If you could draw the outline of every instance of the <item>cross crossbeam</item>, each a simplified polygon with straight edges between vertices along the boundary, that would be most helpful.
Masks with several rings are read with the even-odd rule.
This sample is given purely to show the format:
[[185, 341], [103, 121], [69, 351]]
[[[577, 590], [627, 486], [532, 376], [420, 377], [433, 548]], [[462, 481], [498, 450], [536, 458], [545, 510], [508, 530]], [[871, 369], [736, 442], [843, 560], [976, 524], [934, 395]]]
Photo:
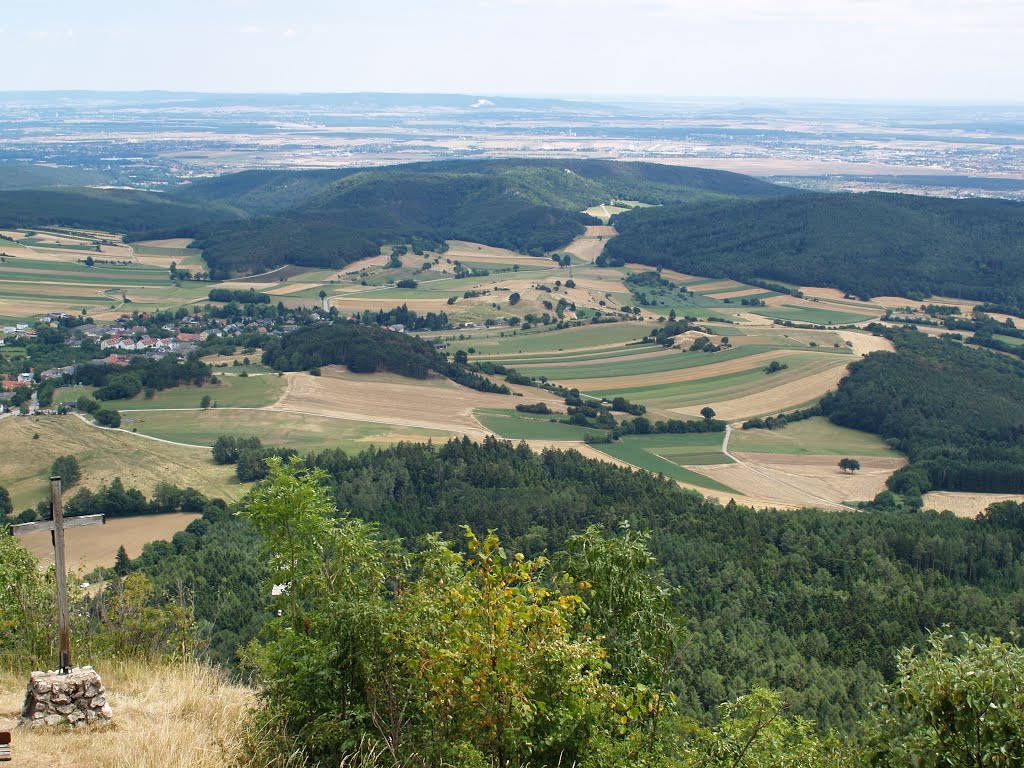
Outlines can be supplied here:
[[40, 531], [50, 531], [55, 551], [55, 571], [57, 590], [58, 630], [60, 653], [59, 670], [65, 674], [71, 672], [70, 631], [64, 532], [66, 528], [80, 527], [105, 523], [105, 515], [91, 515], [64, 519], [60, 476], [50, 477], [51, 493], [51, 520], [12, 525], [10, 532], [14, 535], [23, 535]]

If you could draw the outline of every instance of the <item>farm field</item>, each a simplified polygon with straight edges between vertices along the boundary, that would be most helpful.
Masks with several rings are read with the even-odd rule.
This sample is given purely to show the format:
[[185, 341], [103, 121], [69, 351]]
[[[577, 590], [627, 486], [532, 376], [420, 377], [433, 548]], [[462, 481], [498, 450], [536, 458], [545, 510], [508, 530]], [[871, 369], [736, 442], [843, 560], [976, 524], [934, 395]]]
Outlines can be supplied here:
[[975, 517], [985, 510], [990, 504], [1006, 501], [1024, 503], [1024, 495], [1018, 494], [973, 493], [946, 491], [931, 491], [923, 495], [924, 508], [940, 511], [949, 511], [958, 516], [971, 518]]
[[739, 462], [727, 465], [711, 465], [701, 468], [701, 472], [718, 481], [734, 488], [743, 495], [762, 499], [772, 505], [785, 507], [808, 506], [830, 509], [847, 508], [847, 502], [870, 500], [885, 488], [885, 480], [895, 471], [907, 463], [903, 458], [857, 457], [861, 464], [861, 470], [855, 473], [844, 473], [839, 469], [836, 455], [808, 455], [749, 453], [735, 451], [729, 448]]
[[[285, 379], [274, 374], [245, 376], [223, 376], [218, 374], [218, 384], [207, 384], [200, 387], [189, 385], [157, 390], [151, 399], [146, 399], [143, 392], [130, 399], [105, 401], [103, 407], [120, 411], [160, 409], [198, 409], [203, 396], [208, 394], [218, 407], [257, 408], [272, 405], [285, 391]], [[54, 397], [55, 402], [73, 401], [82, 395], [92, 395], [95, 387], [65, 387], [57, 390]]]
[[[364, 420], [376, 423], [435, 430], [481, 437], [489, 434], [472, 415], [476, 408], [506, 409], [517, 402], [508, 396], [478, 392], [458, 385], [439, 377], [423, 380], [410, 379], [392, 374], [353, 374], [335, 367], [327, 367], [319, 378], [300, 373], [286, 374], [287, 390], [273, 410], [355, 420]], [[545, 399], [557, 407], [560, 402], [540, 389], [536, 400]]]
[[137, 487], [149, 494], [160, 481], [192, 486], [209, 496], [234, 501], [243, 495], [246, 488], [235, 479], [233, 468], [214, 465], [209, 450], [163, 444], [121, 431], [99, 429], [70, 414], [66, 416], [10, 417], [0, 418], [0, 442], [4, 447], [4, 459], [0, 463], [0, 484], [9, 490], [16, 512], [48, 498], [50, 466], [61, 455], [75, 455], [81, 465], [82, 479], [80, 486], [94, 489], [120, 476], [125, 485]]
[[734, 430], [729, 443], [731, 450], [755, 453], [769, 453], [774, 454], [894, 457], [899, 455], [887, 446], [883, 440], [875, 435], [835, 425], [826, 418], [820, 416], [792, 423], [781, 429], [773, 430], [762, 429]]
[[476, 419], [486, 428], [500, 437], [515, 440], [539, 440], [555, 442], [566, 441], [583, 441], [586, 434], [597, 434], [600, 430], [560, 423], [551, 419], [564, 418], [564, 414], [547, 415], [522, 413], [514, 410], [481, 409], [475, 412]]
[[215, 409], [206, 411], [136, 411], [126, 414], [122, 427], [128, 429], [137, 429], [139, 433], [170, 441], [211, 447], [219, 436], [258, 437], [267, 445], [292, 448], [302, 453], [340, 447], [349, 452], [358, 452], [372, 445], [382, 446], [401, 441], [425, 442], [429, 440], [444, 441], [454, 435], [448, 432], [360, 421], [258, 409], [244, 410]]
[[[728, 464], [732, 461], [720, 451], [723, 437], [722, 433], [702, 434], [669, 434], [629, 436], [616, 443], [598, 444], [590, 446], [596, 450], [637, 467], [656, 473], [660, 473], [672, 479], [713, 492], [737, 495], [741, 492], [714, 478], [704, 474], [703, 467], [718, 464]], [[683, 465], [701, 466], [701, 472], [694, 471]]]
[[814, 308], [802, 306], [785, 305], [777, 307], [754, 309], [750, 313], [771, 319], [787, 320], [798, 323], [802, 323], [826, 325], [838, 325], [854, 323], [865, 321], [877, 316], [877, 313], [863, 313], [834, 309]]
[[[169, 513], [109, 519], [103, 525], [78, 528], [68, 532], [65, 542], [66, 560], [70, 570], [86, 573], [96, 568], [113, 566], [118, 548], [123, 545], [129, 558], [138, 557], [146, 543], [158, 540], [171, 540], [175, 533], [183, 530], [194, 520], [202, 516], [195, 513]], [[37, 532], [19, 538], [20, 542], [37, 558], [44, 564], [52, 563], [54, 558], [52, 543], [49, 532]]]

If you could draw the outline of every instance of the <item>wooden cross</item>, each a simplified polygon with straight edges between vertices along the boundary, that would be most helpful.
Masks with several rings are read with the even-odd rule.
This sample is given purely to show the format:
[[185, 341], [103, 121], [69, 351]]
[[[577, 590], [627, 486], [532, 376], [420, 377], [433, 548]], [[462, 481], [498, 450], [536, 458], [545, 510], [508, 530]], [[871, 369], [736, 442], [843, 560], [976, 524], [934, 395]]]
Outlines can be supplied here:
[[71, 672], [70, 630], [68, 604], [67, 571], [65, 560], [65, 546], [64, 533], [66, 528], [79, 527], [105, 523], [105, 516], [101, 514], [64, 518], [61, 490], [61, 477], [55, 476], [50, 478], [51, 494], [51, 520], [12, 525], [11, 530], [12, 535], [24, 535], [39, 531], [50, 531], [55, 551], [55, 562], [57, 593], [58, 627], [60, 661], [59, 670], [63, 675]]

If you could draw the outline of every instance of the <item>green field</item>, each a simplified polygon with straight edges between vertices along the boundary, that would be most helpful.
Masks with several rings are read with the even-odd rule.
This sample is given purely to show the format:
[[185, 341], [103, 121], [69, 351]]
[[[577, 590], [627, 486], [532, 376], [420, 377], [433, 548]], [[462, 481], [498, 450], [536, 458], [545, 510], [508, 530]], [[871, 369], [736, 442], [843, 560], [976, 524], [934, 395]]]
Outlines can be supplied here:
[[632, 322], [588, 325], [560, 330], [541, 330], [513, 335], [506, 329], [504, 339], [496, 332], [482, 333], [451, 344], [452, 349], [474, 347], [482, 357], [508, 356], [523, 353], [554, 352], [569, 350], [579, 350], [616, 343], [625, 343], [629, 341], [637, 341], [648, 333], [655, 325], [650, 323]]
[[1024, 338], [1020, 338], [1002, 335], [1000, 334], [994, 334], [993, 338], [999, 341], [1001, 341], [1012, 346], [1024, 346]]
[[[563, 381], [572, 379], [611, 378], [704, 367], [708, 365], [751, 356], [776, 349], [770, 346], [751, 345], [721, 351], [716, 353], [684, 352], [678, 349], [663, 349], [660, 353], [641, 358], [614, 362], [586, 362], [576, 365], [516, 365], [523, 373], [536, 376], [545, 375], [551, 379]], [[649, 353], [657, 353], [659, 346], [652, 345], [647, 347]], [[607, 357], [617, 357], [616, 350], [607, 350]], [[609, 382], [609, 386], [613, 386], [615, 382]]]
[[575, 426], [551, 421], [551, 419], [561, 419], [566, 418], [564, 414], [555, 414], [547, 415], [522, 413], [514, 410], [488, 409], [480, 409], [475, 412], [476, 419], [488, 429], [503, 438], [517, 440], [583, 441], [586, 434], [599, 435], [604, 430]]
[[[106, 408], [125, 411], [129, 410], [199, 408], [202, 397], [208, 394], [221, 408], [260, 408], [274, 403], [284, 391], [285, 379], [276, 375], [245, 376], [218, 376], [219, 384], [209, 384], [199, 387], [189, 385], [156, 391], [153, 398], [146, 400], [143, 392], [129, 400], [113, 400], [102, 404]], [[54, 403], [77, 400], [82, 394], [91, 395], [95, 391], [95, 387], [66, 387], [56, 390], [54, 397]]]
[[781, 307], [773, 307], [755, 308], [749, 311], [753, 314], [772, 319], [788, 320], [793, 322], [820, 325], [840, 325], [866, 321], [877, 314], [846, 312], [839, 310], [812, 308], [785, 305]]
[[207, 411], [176, 412], [160, 411], [135, 411], [124, 415], [123, 428], [166, 440], [194, 445], [211, 446], [220, 435], [231, 435], [241, 437], [257, 436], [267, 445], [292, 448], [302, 453], [340, 447], [348, 452], [359, 452], [373, 445], [389, 445], [397, 440], [444, 441], [453, 436], [446, 432], [273, 411], [216, 409]]
[[815, 417], [803, 421], [795, 422], [777, 430], [758, 429], [750, 430], [734, 430], [729, 445], [730, 451], [806, 455], [829, 455], [899, 457], [899, 453], [890, 449], [879, 436], [835, 425], [824, 417]]
[[626, 437], [616, 443], [596, 444], [592, 447], [608, 455], [654, 473], [660, 473], [669, 478], [713, 491], [737, 494], [734, 489], [684, 467], [683, 465], [720, 464], [732, 463], [720, 450], [723, 437], [722, 433], [702, 434], [664, 434]]

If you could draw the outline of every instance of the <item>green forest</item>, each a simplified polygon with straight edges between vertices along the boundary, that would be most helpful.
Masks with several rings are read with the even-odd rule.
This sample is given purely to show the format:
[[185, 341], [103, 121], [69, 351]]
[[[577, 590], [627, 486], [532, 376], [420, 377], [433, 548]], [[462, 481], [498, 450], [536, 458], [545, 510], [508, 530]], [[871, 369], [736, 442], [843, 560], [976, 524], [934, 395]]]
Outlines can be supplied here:
[[837, 424], [878, 434], [908, 456], [912, 463], [889, 479], [889, 488], [920, 505], [920, 495], [932, 489], [961, 491], [1018, 493], [1024, 490], [1024, 366], [1013, 358], [971, 348], [953, 340], [930, 337], [915, 330], [872, 325], [871, 330], [894, 341], [896, 353], [876, 352], [849, 365], [849, 375], [821, 401], [821, 411]]
[[992, 199], [957, 200], [882, 193], [850, 194], [816, 193], [718, 204], [635, 209], [615, 216], [613, 222], [621, 235], [609, 242], [602, 256], [604, 264], [618, 264], [631, 261], [712, 277], [779, 280], [800, 285], [835, 287], [864, 299], [884, 294], [923, 298], [934, 294], [988, 301], [1020, 307], [1024, 304], [1024, 253], [1019, 245], [1024, 237], [1024, 204]]

